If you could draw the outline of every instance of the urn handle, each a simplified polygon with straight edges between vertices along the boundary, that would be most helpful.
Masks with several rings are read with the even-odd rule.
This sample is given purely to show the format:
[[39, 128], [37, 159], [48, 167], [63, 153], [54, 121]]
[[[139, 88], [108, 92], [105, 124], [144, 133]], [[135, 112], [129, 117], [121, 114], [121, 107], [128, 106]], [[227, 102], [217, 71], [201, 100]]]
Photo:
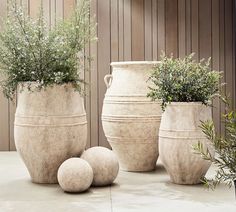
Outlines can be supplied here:
[[109, 74], [104, 77], [104, 81], [106, 85], [106, 86], [108, 89], [111, 85], [113, 78], [114, 77], [110, 74]]

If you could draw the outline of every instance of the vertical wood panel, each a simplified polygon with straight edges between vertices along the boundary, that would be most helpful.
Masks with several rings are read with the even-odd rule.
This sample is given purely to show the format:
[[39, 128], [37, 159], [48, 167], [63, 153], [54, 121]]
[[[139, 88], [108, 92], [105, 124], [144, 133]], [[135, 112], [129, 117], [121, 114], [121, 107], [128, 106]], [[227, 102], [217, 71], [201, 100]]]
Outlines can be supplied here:
[[160, 57], [161, 53], [166, 51], [165, 40], [166, 31], [165, 24], [165, 0], [158, 0], [158, 31], [158, 59], [160, 59]]
[[57, 0], [56, 5], [56, 18], [57, 22], [58, 20], [62, 20], [64, 17], [64, 0]]
[[50, 26], [53, 27], [55, 26], [56, 20], [56, 0], [50, 0]]
[[186, 13], [185, 0], [179, 0], [178, 3], [178, 31], [179, 53], [178, 51], [179, 57], [184, 57], [186, 54]]
[[99, 115], [99, 145], [104, 146], [109, 146], [109, 145], [106, 139], [102, 128], [101, 119], [101, 114], [104, 96], [106, 89], [105, 85], [103, 80], [105, 75], [110, 73], [110, 20], [110, 1], [108, 0], [104, 0], [102, 1], [98, 1], [98, 10], [97, 14], [98, 18], [98, 39], [99, 37], [98, 44], [98, 74], [99, 72], [98, 79], [98, 85], [99, 95], [98, 93], [99, 103], [98, 107]]
[[131, 1], [133, 0], [125, 0], [124, 3], [124, 60], [129, 61], [131, 60]]
[[144, 60], [144, 0], [132, 0], [132, 42], [132, 60]]
[[207, 58], [211, 56], [211, 50], [212, 52], [211, 45], [211, 0], [199, 0], [199, 52], [200, 58]]
[[157, 12], [158, 8], [157, 7], [157, 0], [152, 0], [152, 58], [154, 61], [157, 60], [158, 56], [158, 51], [157, 46], [158, 48], [157, 39], [157, 31], [158, 27]]
[[186, 22], [185, 20], [186, 26], [186, 43], [185, 48], [186, 46], [186, 51], [185, 51], [188, 56], [191, 52], [192, 54], [192, 42], [191, 25], [192, 19], [191, 15], [192, 11], [191, 4], [191, 0], [186, 0], [185, 10], [186, 16]]
[[35, 0], [29, 0], [29, 15], [34, 18], [36, 18], [39, 14], [39, 10], [41, 5], [41, 1]]
[[[225, 2], [224, 0], [220, 0], [220, 18], [219, 22], [220, 26], [220, 35], [219, 33], [220, 39], [220, 71], [224, 72], [223, 73], [222, 82], [225, 82], [225, 57], [224, 53], [225, 49]], [[220, 105], [220, 112], [221, 114], [225, 113], [225, 104], [221, 102]], [[224, 124], [222, 121], [220, 125], [220, 130], [221, 134], [224, 134], [225, 130], [224, 129]], [[225, 93], [225, 86], [222, 91], [223, 93], [224, 95]]]
[[[87, 60], [85, 60], [84, 63], [84, 79], [87, 84], [84, 86], [85, 92], [85, 106], [87, 118], [87, 138], [87, 143], [86, 147], [89, 148], [91, 145], [91, 106], [90, 95], [91, 87], [90, 80], [91, 82], [91, 77], [90, 73], [88, 69], [90, 68], [90, 62]], [[85, 47], [84, 52], [84, 56], [87, 57], [90, 55], [90, 48], [88, 43]]]
[[51, 4], [50, 6], [50, 0], [43, 0], [42, 2], [43, 8], [43, 12], [45, 19], [45, 20], [47, 24], [47, 25], [49, 29], [51, 24], [50, 11], [51, 13], [50, 8]]
[[66, 18], [70, 16], [72, 11], [76, 4], [76, 0], [64, 0], [64, 10], [63, 11], [65, 19]]
[[26, 13], [29, 14], [29, 0], [21, 0], [23, 8], [24, 8]]
[[[97, 146], [99, 142], [99, 129], [98, 124], [99, 120], [98, 109], [98, 61], [98, 44], [96, 43], [92, 43], [90, 46], [91, 57], [93, 58], [92, 62], [91, 63], [91, 80], [90, 85], [91, 89], [90, 93], [91, 109], [91, 115], [90, 113], [91, 119], [91, 146]], [[96, 14], [95, 21], [98, 22], [97, 9], [97, 2], [98, 1], [94, 0], [91, 3], [91, 17], [94, 17]], [[97, 29], [96, 32], [97, 34]]]
[[[84, 86], [85, 92], [85, 99], [84, 97], [85, 102], [85, 106], [87, 121], [87, 143], [86, 148], [89, 148], [91, 145], [91, 108], [90, 93], [91, 87], [90, 80], [91, 82], [91, 77], [90, 73], [88, 69], [90, 68], [90, 63], [87, 59], [88, 56], [89, 58], [90, 52], [90, 43], [86, 44], [84, 48], [84, 52], [82, 56], [83, 56], [84, 64], [84, 70], [82, 70], [84, 73], [84, 79], [86, 83]], [[80, 3], [77, 0], [76, 4]], [[63, 10], [63, 7], [62, 8]]]
[[145, 30], [145, 60], [149, 60], [148, 61], [152, 60], [152, 0], [145, 0], [144, 8], [145, 14], [144, 12], [145, 21], [144, 26], [145, 24], [144, 32]]
[[[2, 89], [0, 89], [0, 150], [9, 150], [9, 119], [8, 100], [4, 97], [2, 93]], [[1, 17], [5, 17], [7, 12], [7, 0], [1, 0], [0, 3]], [[2, 27], [2, 20], [0, 20], [0, 31]]]
[[[232, 58], [233, 53], [233, 49], [232, 45], [233, 41], [233, 35], [232, 14], [232, 10], [233, 6], [232, 1], [225, 1], [225, 81], [227, 85], [226, 88], [226, 92], [230, 97], [230, 98], [233, 103], [233, 99], [232, 99], [234, 91], [233, 90], [233, 83], [234, 85], [233, 78], [233, 71], [235, 72], [235, 70], [233, 70], [233, 61], [232, 62], [233, 56]], [[233, 106], [231, 103], [231, 108], [233, 108]]]
[[174, 57], [178, 57], [178, 0], [166, 0], [166, 12], [165, 16], [166, 22], [166, 32], [169, 32], [167, 33], [166, 34], [166, 51], [167, 55], [169, 55], [173, 54]]
[[118, 14], [119, 18], [118, 27], [119, 31], [118, 29], [119, 39], [119, 61], [123, 61], [124, 59], [124, 0], [119, 0], [118, 7], [118, 12], [119, 10]]
[[110, 9], [111, 11], [111, 61], [118, 61], [119, 59], [119, 22], [118, 7], [119, 3], [118, 0], [112, 0], [111, 3]]
[[192, 39], [191, 46], [191, 51], [195, 53], [194, 59], [199, 60], [199, 27], [199, 4], [198, 0], [191, 0], [191, 21], [191, 41]]
[[[213, 1], [212, 2], [212, 68], [217, 71], [221, 70], [220, 69], [220, 55], [219, 30], [220, 30], [219, 27], [219, 0], [215, 0]], [[215, 124], [215, 128], [217, 132], [220, 132], [220, 102], [218, 98], [213, 101], [213, 120]]]

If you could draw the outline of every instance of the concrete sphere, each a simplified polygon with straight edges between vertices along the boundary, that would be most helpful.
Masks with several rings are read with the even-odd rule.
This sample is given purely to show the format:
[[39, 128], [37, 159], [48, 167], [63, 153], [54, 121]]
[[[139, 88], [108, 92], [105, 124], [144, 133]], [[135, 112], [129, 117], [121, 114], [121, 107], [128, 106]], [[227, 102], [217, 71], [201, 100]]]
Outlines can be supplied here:
[[59, 184], [64, 191], [69, 192], [74, 192], [72, 193], [78, 192], [82, 192], [88, 189], [90, 186], [93, 180], [93, 171], [89, 163], [82, 159], [78, 158], [71, 158], [63, 162], [59, 168], [58, 173], [57, 175]]
[[119, 164], [116, 156], [112, 151], [107, 148], [101, 147], [92, 147], [84, 152], [81, 157], [81, 158], [85, 160], [89, 163], [93, 170], [93, 174], [94, 174], [92, 185], [97, 186], [101, 186], [110, 185], [116, 178], [118, 174], [119, 168]]

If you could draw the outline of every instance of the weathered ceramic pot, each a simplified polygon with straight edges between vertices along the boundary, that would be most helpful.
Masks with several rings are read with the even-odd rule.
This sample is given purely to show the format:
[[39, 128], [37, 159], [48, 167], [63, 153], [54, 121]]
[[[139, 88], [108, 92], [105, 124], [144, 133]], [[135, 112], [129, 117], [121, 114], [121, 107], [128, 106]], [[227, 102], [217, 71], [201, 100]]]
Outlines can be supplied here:
[[205, 175], [211, 164], [210, 162], [202, 159], [200, 155], [194, 153], [193, 147], [199, 140], [205, 148], [208, 147], [214, 156], [214, 151], [212, 147], [199, 127], [201, 123], [200, 121], [204, 121], [212, 119], [211, 107], [208, 107], [199, 102], [186, 103], [184, 102], [173, 102], [167, 106], [165, 111], [162, 117], [159, 134], [159, 144], [160, 158], [170, 176], [171, 182], [178, 184], [196, 184], [200, 183], [201, 178]]
[[57, 85], [43, 89], [40, 91], [35, 91], [35, 84], [31, 83], [31, 91], [28, 91], [27, 86], [22, 86], [18, 95], [17, 106], [15, 117], [14, 132], [16, 147], [24, 162], [29, 172], [33, 182], [38, 183], [57, 183], [57, 172], [60, 165], [67, 159], [73, 156], [78, 156], [85, 150], [87, 135], [87, 126], [86, 115], [83, 102], [83, 98], [75, 90], [71, 84]]
[[112, 75], [105, 76], [105, 82], [107, 86], [107, 90], [104, 101], [102, 115], [102, 122], [105, 135], [119, 161], [121, 169], [127, 171], [149, 171], [155, 169], [158, 156], [158, 134], [161, 117], [161, 108], [159, 102], [154, 102], [147, 98], [148, 88], [150, 82], [147, 82], [153, 67], [158, 62], [113, 62], [111, 65], [113, 69]]

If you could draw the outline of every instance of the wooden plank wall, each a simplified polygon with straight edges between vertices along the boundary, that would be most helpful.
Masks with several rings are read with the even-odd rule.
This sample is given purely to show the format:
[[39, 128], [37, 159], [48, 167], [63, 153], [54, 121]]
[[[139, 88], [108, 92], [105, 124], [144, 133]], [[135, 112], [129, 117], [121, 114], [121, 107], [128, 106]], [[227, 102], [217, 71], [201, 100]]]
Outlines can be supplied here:
[[[228, 85], [223, 91], [230, 94], [234, 105], [236, 100], [235, 83], [235, 46], [234, 27], [235, 23], [233, 17], [235, 16], [233, 0], [91, 0], [91, 16], [96, 15], [98, 43], [92, 43], [86, 46], [85, 52], [89, 54], [94, 58], [90, 65], [92, 70], [91, 73], [83, 72], [86, 81], [90, 83], [86, 90], [87, 95], [85, 99], [85, 104], [88, 115], [89, 130], [88, 137], [88, 146], [108, 146], [102, 129], [101, 118], [102, 103], [106, 89], [103, 80], [104, 76], [111, 72], [110, 61], [139, 60], [158, 60], [162, 51], [168, 54], [172, 54], [176, 57], [182, 57], [194, 51], [196, 60], [212, 57], [212, 67], [216, 70], [223, 71], [223, 79]], [[0, 150], [14, 150], [13, 126], [15, 106], [9, 102], [0, 93]], [[72, 9], [76, 4], [76, 0], [42, 0], [45, 15], [49, 25], [53, 26], [57, 19], [69, 17]], [[213, 115], [216, 127], [219, 132], [224, 132], [223, 124], [221, 124], [221, 113], [225, 111], [225, 106], [217, 100], [214, 103]], [[40, 4], [40, 0], [18, 0], [18, 2], [25, 5], [27, 10], [33, 18], [37, 15]], [[0, 0], [0, 16], [5, 17], [7, 9], [7, 0]]]

